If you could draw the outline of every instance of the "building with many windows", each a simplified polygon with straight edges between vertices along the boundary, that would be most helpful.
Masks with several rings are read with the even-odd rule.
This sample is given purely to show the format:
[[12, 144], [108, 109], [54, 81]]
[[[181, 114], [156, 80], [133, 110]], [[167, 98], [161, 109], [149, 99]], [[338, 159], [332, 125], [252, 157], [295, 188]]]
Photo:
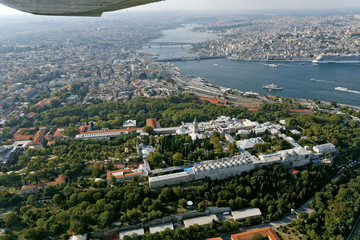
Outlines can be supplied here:
[[313, 149], [316, 153], [320, 154], [335, 153], [338, 151], [335, 146], [331, 143], [327, 143], [327, 144], [318, 145], [313, 147]]
[[288, 168], [303, 166], [310, 163], [312, 155], [310, 150], [301, 147], [297, 147], [293, 149], [285, 150], [270, 154], [262, 155], [258, 158], [245, 151], [238, 155], [226, 158], [215, 160], [206, 161], [195, 164], [195, 166], [183, 172], [153, 177], [149, 177], [149, 186], [152, 188], [160, 188], [169, 185], [173, 185], [210, 178], [212, 180], [223, 180], [230, 177], [239, 176], [243, 173], [253, 170], [259, 169], [263, 166], [279, 163]]

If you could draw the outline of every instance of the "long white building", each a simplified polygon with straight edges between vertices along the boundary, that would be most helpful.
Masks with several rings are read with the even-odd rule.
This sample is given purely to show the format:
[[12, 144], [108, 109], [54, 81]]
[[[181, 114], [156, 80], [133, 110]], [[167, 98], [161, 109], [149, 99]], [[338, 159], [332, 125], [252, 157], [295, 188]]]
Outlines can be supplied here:
[[269, 154], [259, 156], [260, 160], [261, 160], [270, 164], [275, 163], [280, 163], [285, 167], [296, 167], [303, 166], [310, 163], [312, 154], [312, 152], [302, 147], [294, 147], [296, 148], [281, 151]]
[[133, 131], [140, 131], [143, 129], [141, 128], [126, 128], [128, 129], [109, 130], [102, 130], [96, 131], [82, 132], [75, 136], [75, 139], [80, 139], [84, 140], [93, 139], [107, 139], [114, 138], [118, 137], [122, 135], [131, 133]]
[[245, 172], [249, 172], [255, 169], [259, 169], [263, 166], [279, 163], [288, 168], [303, 166], [310, 163], [312, 154], [311, 151], [301, 147], [296, 147], [296, 148], [263, 155], [258, 158], [246, 151], [239, 155], [227, 158], [202, 162], [197, 164], [192, 168], [184, 172], [153, 177], [149, 177], [149, 186], [152, 188], [161, 188], [168, 185], [173, 185], [204, 179], [208, 177], [212, 180], [222, 180], [234, 176], [238, 176]]
[[252, 155], [248, 152], [245, 152], [240, 155], [235, 155], [237, 156], [222, 159], [209, 161], [205, 161], [195, 165], [193, 168], [188, 170], [189, 174], [193, 175], [193, 180], [200, 180], [208, 177], [212, 180], [222, 180], [234, 176], [240, 175], [244, 172], [248, 172], [254, 169], [256, 164], [260, 163], [259, 159]]
[[184, 123], [180, 126], [176, 132], [178, 134], [188, 134], [200, 132], [203, 133], [216, 131], [220, 133], [235, 133], [240, 130], [250, 130], [254, 128], [260, 124], [247, 119], [241, 119], [233, 118], [222, 116], [216, 119], [206, 122], [202, 122], [198, 123], [195, 118], [194, 123]]
[[335, 146], [331, 143], [326, 143], [328, 144], [317, 145], [313, 147], [313, 149], [316, 153], [321, 154], [334, 153], [338, 151]]

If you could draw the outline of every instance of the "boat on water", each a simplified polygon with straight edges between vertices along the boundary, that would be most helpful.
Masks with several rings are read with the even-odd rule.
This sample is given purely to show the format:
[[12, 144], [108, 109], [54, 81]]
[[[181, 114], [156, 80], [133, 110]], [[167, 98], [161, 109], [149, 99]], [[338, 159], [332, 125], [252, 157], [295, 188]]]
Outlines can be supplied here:
[[283, 90], [283, 87], [281, 87], [275, 84], [269, 84], [267, 85], [263, 85], [262, 88], [269, 90], [267, 91], [276, 90]]
[[311, 78], [310, 80], [316, 82], [317, 80], [315, 78]]
[[335, 90], [338, 91], [346, 92], [360, 94], [360, 91], [354, 90], [349, 89], [344, 87], [335, 87]]
[[341, 87], [335, 87], [335, 90], [340, 91], [348, 92], [347, 91], [349, 90], [347, 88]]
[[277, 68], [279, 66], [276, 64], [268, 64], [266, 65], [274, 68]]
[[360, 64], [360, 55], [332, 55], [322, 54], [315, 58], [316, 59], [312, 62], [315, 64], [338, 64]]
[[213, 64], [214, 67], [219, 67], [219, 64]]

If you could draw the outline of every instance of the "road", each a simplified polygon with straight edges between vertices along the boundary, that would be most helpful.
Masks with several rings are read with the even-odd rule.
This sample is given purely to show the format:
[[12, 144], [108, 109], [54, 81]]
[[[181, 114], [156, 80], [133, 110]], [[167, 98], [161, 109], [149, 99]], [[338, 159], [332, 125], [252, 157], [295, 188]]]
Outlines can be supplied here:
[[357, 221], [357, 223], [354, 227], [350, 235], [347, 240], [356, 240], [360, 235], [360, 215]]

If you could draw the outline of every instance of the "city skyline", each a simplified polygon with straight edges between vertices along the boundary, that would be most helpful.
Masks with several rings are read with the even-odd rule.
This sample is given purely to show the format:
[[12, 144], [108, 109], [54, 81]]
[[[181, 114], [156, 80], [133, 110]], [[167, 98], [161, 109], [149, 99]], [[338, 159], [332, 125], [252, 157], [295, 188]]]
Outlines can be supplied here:
[[[197, 0], [193, 1], [187, 0], [166, 0], [161, 2], [146, 5], [128, 9], [127, 11], [133, 12], [142, 11], [156, 11], [179, 10], [247, 10], [285, 9], [297, 9], [301, 10], [312, 9], [317, 9], [356, 8], [360, 8], [360, 2], [353, 0], [338, 1], [334, 0], [330, 1], [323, 0], [313, 1], [309, 0], [299, 1], [294, 1], [276, 0], [272, 1], [260, 0], [251, 1], [251, 2], [243, 0]], [[25, 14], [17, 10], [8, 7], [4, 5], [0, 5], [0, 15], [12, 15]]]

